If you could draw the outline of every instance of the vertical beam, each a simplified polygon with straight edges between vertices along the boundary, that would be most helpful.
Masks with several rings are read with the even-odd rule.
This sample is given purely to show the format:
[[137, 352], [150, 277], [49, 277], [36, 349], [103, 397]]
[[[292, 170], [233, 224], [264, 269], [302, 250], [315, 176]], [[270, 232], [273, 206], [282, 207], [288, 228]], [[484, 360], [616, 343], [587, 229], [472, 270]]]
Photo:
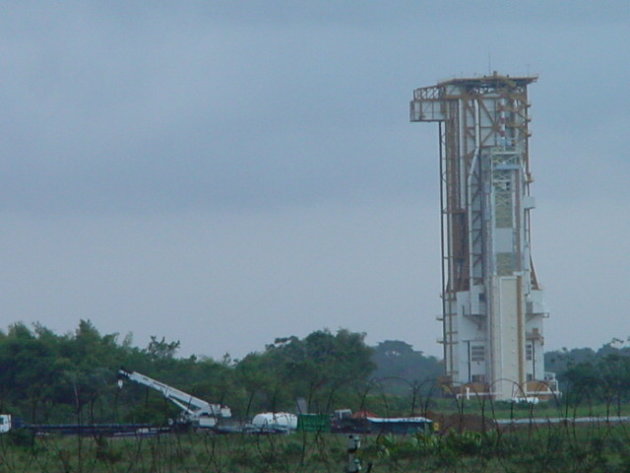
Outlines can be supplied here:
[[438, 122], [439, 155], [440, 191], [440, 211], [441, 255], [441, 290], [442, 312], [442, 335], [443, 352], [447, 377], [452, 373], [452, 358], [448, 352], [449, 340], [447, 339], [446, 320], [449, 305], [447, 299], [447, 274], [449, 262], [449, 256], [448, 248], [445, 247], [445, 210], [444, 206], [445, 196], [444, 197], [445, 189], [443, 143], [443, 126], [442, 121]]

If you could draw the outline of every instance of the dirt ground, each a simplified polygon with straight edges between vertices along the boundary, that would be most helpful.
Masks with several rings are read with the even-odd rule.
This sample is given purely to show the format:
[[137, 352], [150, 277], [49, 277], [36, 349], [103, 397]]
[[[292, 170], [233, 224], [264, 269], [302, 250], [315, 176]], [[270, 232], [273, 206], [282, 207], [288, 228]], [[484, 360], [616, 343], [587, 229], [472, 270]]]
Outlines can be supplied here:
[[424, 415], [438, 425], [437, 432], [441, 434], [451, 431], [462, 432], [466, 431], [477, 432], [482, 432], [496, 429], [496, 424], [493, 419], [473, 414], [461, 414], [457, 413], [451, 414], [442, 414], [430, 411]]

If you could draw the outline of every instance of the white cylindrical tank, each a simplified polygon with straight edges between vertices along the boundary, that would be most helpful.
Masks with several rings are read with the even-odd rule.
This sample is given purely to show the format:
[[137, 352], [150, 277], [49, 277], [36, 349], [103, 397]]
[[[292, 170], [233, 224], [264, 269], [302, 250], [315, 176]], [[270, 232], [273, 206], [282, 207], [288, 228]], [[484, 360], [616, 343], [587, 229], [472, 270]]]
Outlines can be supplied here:
[[253, 425], [258, 428], [279, 428], [291, 430], [297, 429], [297, 425], [298, 419], [296, 415], [291, 413], [281, 412], [274, 413], [270, 412], [256, 414], [252, 420]]

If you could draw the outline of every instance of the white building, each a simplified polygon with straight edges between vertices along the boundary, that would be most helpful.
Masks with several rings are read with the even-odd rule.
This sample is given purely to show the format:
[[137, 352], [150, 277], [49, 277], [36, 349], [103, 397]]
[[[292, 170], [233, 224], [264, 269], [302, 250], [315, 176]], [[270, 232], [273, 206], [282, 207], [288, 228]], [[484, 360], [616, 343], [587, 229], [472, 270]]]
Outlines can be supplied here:
[[527, 85], [535, 81], [536, 77], [514, 77], [495, 75], [480, 78], [454, 79], [415, 90], [410, 110], [412, 122], [434, 121], [439, 123], [442, 221], [442, 266], [443, 336], [446, 384], [455, 394], [471, 393], [501, 399], [520, 397], [549, 395], [549, 386], [555, 391], [555, 383], [544, 369], [543, 319], [548, 316], [530, 253], [530, 213], [536, 204], [530, 193], [531, 176], [528, 152], [528, 114]]

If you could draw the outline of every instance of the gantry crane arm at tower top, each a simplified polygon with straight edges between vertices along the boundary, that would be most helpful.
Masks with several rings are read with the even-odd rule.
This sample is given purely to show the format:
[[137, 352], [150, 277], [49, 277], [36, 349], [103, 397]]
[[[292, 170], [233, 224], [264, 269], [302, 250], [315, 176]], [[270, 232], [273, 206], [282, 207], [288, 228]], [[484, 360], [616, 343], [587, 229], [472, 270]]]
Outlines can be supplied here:
[[131, 371], [121, 368], [118, 372], [118, 383], [121, 388], [124, 380], [130, 380], [153, 389], [161, 393], [164, 397], [172, 402], [182, 410], [181, 421], [197, 424], [204, 418], [209, 418], [214, 419], [231, 417], [231, 412], [229, 407], [218, 404], [212, 404], [208, 402], [135, 371]]

